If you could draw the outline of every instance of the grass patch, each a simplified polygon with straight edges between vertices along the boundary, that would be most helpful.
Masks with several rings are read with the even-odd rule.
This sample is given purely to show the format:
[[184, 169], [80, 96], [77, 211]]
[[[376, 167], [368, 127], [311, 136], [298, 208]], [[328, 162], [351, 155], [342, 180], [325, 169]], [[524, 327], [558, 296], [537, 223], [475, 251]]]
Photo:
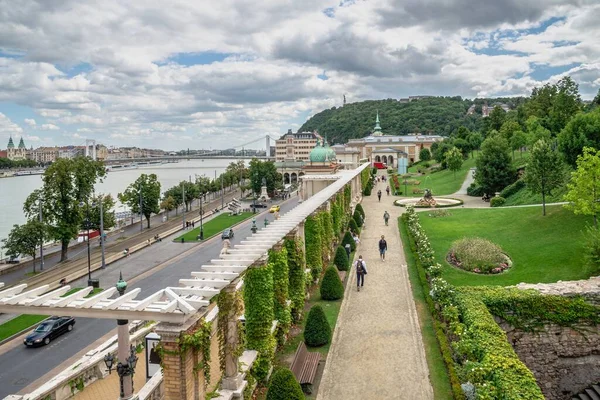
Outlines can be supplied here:
[[408, 267], [409, 278], [418, 316], [423, 339], [428, 367], [435, 400], [452, 400], [453, 396], [450, 381], [446, 367], [436, 335], [433, 318], [429, 310], [422, 284], [419, 275], [413, 252], [409, 250], [410, 247], [406, 225], [399, 220], [400, 234]]
[[48, 316], [40, 315], [20, 315], [0, 325], [0, 341], [4, 340], [11, 336], [31, 327], [36, 324], [49, 317]]
[[[431, 218], [425, 213], [421, 213], [420, 221], [430, 240], [438, 262], [443, 266], [442, 277], [452, 284], [457, 286], [500, 285], [514, 285], [521, 282], [534, 283], [547, 283], [562, 280], [573, 280], [586, 279], [598, 272], [586, 267], [583, 258], [585, 225], [593, 223], [591, 217], [575, 215], [561, 206], [549, 206], [545, 218], [542, 214], [541, 207], [472, 209], [454, 209], [451, 215], [440, 218]], [[472, 273], [452, 267], [446, 262], [445, 257], [454, 241], [461, 238], [474, 236], [485, 238], [499, 245], [513, 261], [513, 265], [508, 271], [494, 275], [484, 275]]]
[[[535, 194], [530, 191], [526, 188], [523, 188], [511, 196], [509, 196], [503, 206], [525, 205], [530, 204], [542, 204], [542, 198], [541, 194]], [[546, 195], [546, 203], [564, 202], [563, 197], [567, 190], [566, 185], [565, 186], [558, 188], [554, 191], [552, 195]]]
[[[74, 293], [78, 292], [84, 288], [81, 287], [75, 287], [77, 288], [72, 288], [60, 297], [66, 297]], [[87, 298], [92, 297], [97, 294], [103, 291], [105, 289], [99, 288], [93, 288], [91, 292], [87, 295], [84, 297]]]
[[[435, 172], [428, 172], [422, 175], [417, 175], [407, 179], [420, 181], [420, 185], [407, 185], [408, 197], [422, 197], [424, 194], [413, 194], [414, 189], [424, 190], [426, 188], [431, 189], [434, 196], [450, 195], [458, 191], [469, 173], [470, 168], [475, 167], [476, 159], [471, 157], [464, 161], [461, 169], [455, 173], [447, 169]], [[405, 188], [403, 179], [399, 175], [400, 190], [404, 193]], [[410, 173], [416, 173], [419, 165], [414, 165], [408, 169]]]
[[42, 271], [34, 271], [36, 272], [31, 271], [24, 274], [24, 275], [28, 277], [31, 277], [36, 275], [40, 273]]
[[[225, 229], [250, 218], [254, 214], [251, 212], [245, 212], [238, 215], [231, 216], [227, 213], [223, 213], [220, 215], [207, 222], [203, 223], [204, 241], [220, 233]], [[197, 237], [200, 233], [200, 226], [174, 239], [175, 242], [180, 242], [182, 237], [186, 242], [198, 242]]]

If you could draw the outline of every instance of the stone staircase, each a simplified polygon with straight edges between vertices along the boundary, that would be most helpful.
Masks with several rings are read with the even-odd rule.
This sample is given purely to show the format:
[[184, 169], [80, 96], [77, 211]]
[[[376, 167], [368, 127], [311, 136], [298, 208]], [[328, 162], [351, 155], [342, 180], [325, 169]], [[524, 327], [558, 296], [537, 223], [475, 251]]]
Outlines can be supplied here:
[[572, 397], [572, 400], [600, 400], [600, 385], [598, 385], [594, 384], [584, 390], [578, 394]]

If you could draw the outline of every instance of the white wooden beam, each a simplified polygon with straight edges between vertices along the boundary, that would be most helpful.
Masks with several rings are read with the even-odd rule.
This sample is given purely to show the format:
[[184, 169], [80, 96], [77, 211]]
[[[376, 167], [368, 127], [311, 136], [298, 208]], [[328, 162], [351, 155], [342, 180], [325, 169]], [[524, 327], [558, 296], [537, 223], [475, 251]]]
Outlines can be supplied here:
[[36, 306], [41, 305], [47, 301], [53, 298], [62, 296], [64, 294], [68, 291], [70, 290], [70, 286], [66, 285], [48, 293], [42, 295], [35, 298], [26, 305], [32, 306]]
[[10, 305], [14, 305], [30, 297], [34, 297], [47, 291], [49, 287], [49, 285], [43, 285], [39, 287], [25, 292], [21, 293], [3, 301], [6, 304]]
[[23, 291], [27, 286], [27, 284], [22, 284], [18, 285], [0, 292], [0, 303], [5, 299]]
[[105, 300], [109, 298], [116, 292], [116, 288], [112, 287], [110, 288], [105, 290], [90, 298], [84, 300], [76, 307], [87, 309], [91, 308], [98, 303], [103, 300]]
[[78, 300], [82, 299], [90, 293], [92, 292], [93, 288], [94, 287], [89, 286], [87, 287], [82, 289], [65, 297], [61, 298], [56, 301], [52, 302], [51, 306], [58, 307], [62, 307], [76, 300]]
[[120, 305], [133, 299], [139, 294], [141, 290], [140, 288], [136, 288], [122, 295], [112, 300], [107, 304], [103, 305], [102, 309], [106, 310], [118, 308]]

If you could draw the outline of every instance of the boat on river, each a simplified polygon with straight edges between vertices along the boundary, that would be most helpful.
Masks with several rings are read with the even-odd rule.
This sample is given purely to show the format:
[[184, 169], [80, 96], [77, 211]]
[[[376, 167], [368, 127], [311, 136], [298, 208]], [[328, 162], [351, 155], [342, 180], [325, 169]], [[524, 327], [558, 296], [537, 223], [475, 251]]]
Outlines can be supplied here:
[[139, 168], [137, 163], [130, 163], [128, 164], [112, 165], [107, 167], [107, 172], [111, 172], [127, 170], [135, 169]]

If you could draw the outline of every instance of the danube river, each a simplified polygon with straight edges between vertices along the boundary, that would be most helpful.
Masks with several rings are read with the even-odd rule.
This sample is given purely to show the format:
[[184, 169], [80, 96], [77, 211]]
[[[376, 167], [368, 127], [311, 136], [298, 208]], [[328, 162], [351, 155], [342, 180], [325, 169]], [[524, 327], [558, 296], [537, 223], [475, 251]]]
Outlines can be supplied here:
[[[214, 179], [216, 170], [217, 176], [223, 172], [231, 161], [224, 159], [206, 159], [204, 160], [194, 160], [140, 167], [135, 169], [108, 172], [102, 183], [97, 183], [95, 187], [97, 193], [111, 194], [117, 202], [115, 211], [123, 211], [127, 209], [117, 201], [117, 194], [124, 191], [128, 185], [135, 181], [142, 174], [156, 174], [161, 185], [161, 193], [183, 180], [195, 179], [195, 176], [204, 176]], [[34, 190], [42, 187], [42, 175], [32, 175], [6, 178], [0, 178], [0, 240], [6, 237], [14, 224], [23, 224], [26, 219], [23, 213], [22, 206], [28, 195]], [[245, 160], [247, 165], [250, 160]]]

